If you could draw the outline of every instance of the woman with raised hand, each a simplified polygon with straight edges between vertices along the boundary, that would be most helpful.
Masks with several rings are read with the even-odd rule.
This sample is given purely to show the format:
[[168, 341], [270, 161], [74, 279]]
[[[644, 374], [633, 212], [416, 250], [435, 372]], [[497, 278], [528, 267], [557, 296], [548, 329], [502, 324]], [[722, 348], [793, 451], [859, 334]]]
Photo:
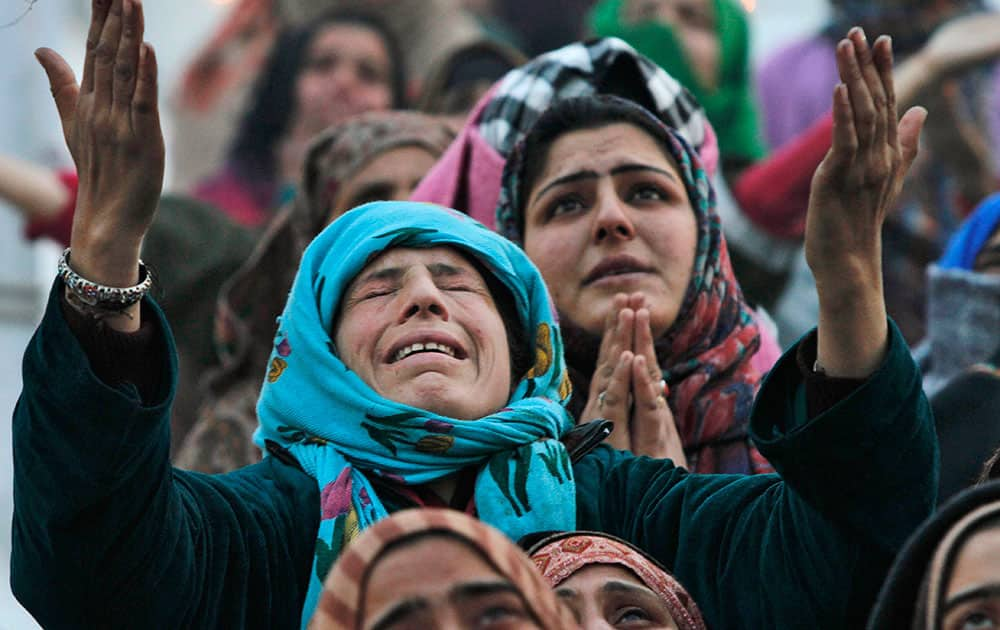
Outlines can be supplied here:
[[470, 513], [514, 539], [537, 531], [590, 529], [617, 535], [651, 554], [685, 584], [711, 628], [852, 627], [864, 618], [889, 563], [904, 539], [933, 508], [937, 450], [917, 371], [896, 329], [888, 324], [879, 294], [878, 222], [916, 148], [922, 113], [910, 112], [895, 130], [888, 41], [879, 41], [872, 54], [864, 40], [843, 41], [839, 48], [846, 85], [837, 94], [838, 141], [817, 177], [811, 219], [811, 258], [828, 302], [818, 331], [777, 364], [761, 392], [751, 436], [781, 475], [696, 475], [666, 460], [638, 457], [601, 443], [608, 423], [593, 423], [576, 430], [564, 407], [570, 393], [559, 332], [542, 276], [517, 246], [464, 215], [424, 203], [374, 203], [346, 212], [317, 237], [305, 251], [274, 341], [258, 409], [257, 445], [269, 455], [258, 464], [224, 475], [203, 475], [170, 468], [168, 419], [176, 367], [168, 325], [147, 291], [137, 247], [156, 207], [164, 160], [155, 99], [155, 54], [142, 41], [141, 4], [132, 0], [95, 0], [82, 84], [78, 87], [66, 62], [50, 50], [39, 50], [82, 182], [70, 254], [63, 259], [43, 321], [25, 352], [22, 393], [13, 420], [15, 511], [11, 576], [14, 594], [45, 627], [293, 627], [312, 618], [329, 568], [359, 533], [404, 507], [449, 507]]

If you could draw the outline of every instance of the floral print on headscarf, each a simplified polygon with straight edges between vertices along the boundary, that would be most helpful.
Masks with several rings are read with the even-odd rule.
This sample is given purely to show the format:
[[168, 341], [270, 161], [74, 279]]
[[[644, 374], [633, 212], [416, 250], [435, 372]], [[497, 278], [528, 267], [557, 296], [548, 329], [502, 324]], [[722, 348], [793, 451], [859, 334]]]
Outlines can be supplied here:
[[[344, 544], [358, 531], [368, 527], [389, 514], [372, 485], [374, 476], [404, 485], [423, 485], [474, 466], [477, 471], [474, 500], [478, 517], [516, 539], [530, 532], [572, 528], [576, 523], [575, 482], [567, 450], [558, 439], [574, 425], [564, 406], [568, 397], [561, 340], [543, 279], [519, 247], [461, 213], [429, 204], [413, 202], [376, 202], [351, 210], [332, 223], [307, 248], [279, 324], [257, 411], [261, 423], [254, 440], [263, 450], [272, 442], [287, 449], [317, 482], [321, 495], [321, 518], [303, 620], [310, 618], [320, 593], [322, 581]], [[476, 421], [456, 420], [382, 397], [341, 361], [333, 340], [338, 309], [350, 282], [379, 254], [393, 248], [422, 248], [448, 246], [479, 260], [512, 294], [525, 340], [544, 336], [545, 351], [532, 369], [517, 384], [506, 407]]]

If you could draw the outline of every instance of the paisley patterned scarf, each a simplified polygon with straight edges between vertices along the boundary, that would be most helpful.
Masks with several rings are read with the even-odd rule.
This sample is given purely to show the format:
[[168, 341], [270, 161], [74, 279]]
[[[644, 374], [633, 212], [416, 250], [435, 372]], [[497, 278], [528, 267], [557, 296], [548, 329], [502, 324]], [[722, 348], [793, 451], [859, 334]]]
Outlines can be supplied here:
[[[279, 325], [257, 411], [261, 424], [254, 437], [258, 447], [272, 441], [286, 448], [317, 482], [321, 493], [321, 519], [311, 580], [303, 612], [303, 624], [313, 614], [324, 578], [346, 542], [388, 514], [371, 483], [373, 476], [408, 485], [426, 484], [470, 467], [478, 467], [474, 498], [478, 517], [515, 539], [534, 531], [575, 526], [575, 483], [567, 451], [558, 438], [574, 425], [564, 406], [571, 393], [558, 330], [540, 273], [517, 246], [456, 211], [418, 202], [377, 202], [356, 208], [334, 221], [306, 250]], [[422, 248], [450, 246], [480, 261], [512, 294], [525, 339], [536, 339], [536, 362], [517, 384], [506, 407], [475, 421], [455, 420], [384, 398], [347, 367], [338, 356], [333, 328], [344, 292], [356, 275], [379, 254], [394, 247]]]
[[[668, 400], [684, 445], [690, 471], [704, 473], [748, 473], [771, 472], [772, 468], [749, 442], [747, 427], [753, 400], [759, 387], [760, 375], [750, 362], [760, 343], [758, 327], [735, 278], [715, 207], [715, 196], [696, 152], [677, 132], [665, 126], [655, 115], [617, 97], [593, 96], [640, 110], [662, 134], [660, 139], [677, 163], [698, 223], [696, 254], [692, 275], [677, 319], [655, 346], [663, 377], [670, 389]], [[522, 144], [508, 160], [497, 209], [497, 230], [515, 242], [522, 242], [520, 227], [524, 201], [519, 199], [525, 150]], [[597, 359], [600, 338], [578, 328], [567, 314], [560, 313], [568, 360], [578, 392], [587, 392]]]

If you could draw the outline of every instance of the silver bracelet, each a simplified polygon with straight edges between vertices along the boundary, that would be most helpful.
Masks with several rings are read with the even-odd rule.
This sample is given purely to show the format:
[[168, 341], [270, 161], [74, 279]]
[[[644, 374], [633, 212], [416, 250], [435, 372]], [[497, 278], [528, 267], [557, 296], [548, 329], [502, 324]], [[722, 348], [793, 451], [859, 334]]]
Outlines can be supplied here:
[[138, 302], [148, 293], [152, 286], [152, 277], [144, 264], [140, 259], [139, 264], [140, 282], [134, 286], [122, 288], [105, 286], [86, 279], [75, 272], [69, 265], [70, 248], [66, 248], [59, 261], [57, 273], [71, 293], [81, 302], [91, 308], [104, 311], [119, 312]]

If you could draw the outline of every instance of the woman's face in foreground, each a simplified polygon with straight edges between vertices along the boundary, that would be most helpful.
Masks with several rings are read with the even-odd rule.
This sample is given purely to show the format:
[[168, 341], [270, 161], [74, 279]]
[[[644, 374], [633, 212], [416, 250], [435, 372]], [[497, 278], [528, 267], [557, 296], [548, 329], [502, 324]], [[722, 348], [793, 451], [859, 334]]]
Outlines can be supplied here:
[[380, 557], [369, 575], [361, 608], [364, 630], [422, 630], [428, 628], [443, 628], [467, 630], [511, 630], [538, 627], [523, 596], [512, 583], [488, 564], [480, 554], [463, 542], [435, 535], [394, 549]]
[[942, 612], [943, 630], [986, 630], [1000, 628], [1000, 528], [992, 527], [979, 531], [970, 537], [959, 552], [954, 564], [947, 587]]
[[477, 419], [503, 408], [510, 394], [510, 354], [504, 325], [483, 277], [467, 259], [449, 247], [424, 249], [393, 248], [367, 265], [346, 289], [336, 327], [335, 343], [342, 362], [377, 392], [388, 399], [456, 419]]
[[616, 293], [644, 293], [654, 336], [660, 337], [677, 318], [691, 276], [697, 240], [697, 222], [680, 173], [657, 142], [642, 130], [630, 124], [617, 123], [602, 127], [569, 132], [558, 138], [549, 149], [547, 161], [528, 194], [525, 209], [524, 244], [526, 253], [541, 271], [558, 310], [590, 333], [601, 334], [606, 314]]
[[378, 33], [362, 25], [343, 23], [334, 23], [320, 29], [311, 42], [296, 83], [296, 114], [304, 128], [317, 132], [361, 112], [386, 110], [392, 107], [392, 62], [385, 44]]
[[584, 567], [562, 582], [555, 590], [560, 599], [568, 605], [583, 630], [677, 629], [676, 625], [664, 601], [633, 573], [620, 565], [602, 564], [592, 564]]

